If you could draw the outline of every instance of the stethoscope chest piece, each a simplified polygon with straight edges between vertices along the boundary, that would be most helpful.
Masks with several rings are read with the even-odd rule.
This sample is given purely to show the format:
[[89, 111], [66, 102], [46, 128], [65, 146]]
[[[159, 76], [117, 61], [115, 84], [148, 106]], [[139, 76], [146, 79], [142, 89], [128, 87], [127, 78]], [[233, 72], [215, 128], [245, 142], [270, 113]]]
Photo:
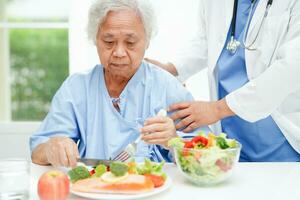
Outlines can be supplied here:
[[227, 44], [226, 48], [231, 54], [235, 54], [238, 48], [241, 44], [241, 43], [232, 36], [230, 40]]
[[232, 23], [231, 36], [230, 40], [227, 44], [226, 48], [231, 54], [235, 54], [237, 50], [240, 46], [245, 49], [250, 50], [255, 50], [257, 49], [252, 47], [256, 41], [259, 35], [261, 29], [268, 14], [270, 8], [273, 2], [273, 0], [268, 0], [264, 15], [262, 20], [261, 21], [258, 31], [253, 40], [253, 41], [248, 44], [246, 43], [246, 39], [248, 32], [249, 27], [251, 18], [254, 13], [254, 6], [257, 1], [258, 0], [251, 0], [251, 5], [247, 21], [245, 26], [245, 30], [244, 30], [242, 42], [239, 42], [236, 38], [235, 40], [236, 21], [238, 4], [238, 0], [235, 0], [234, 3], [233, 15], [231, 25]]

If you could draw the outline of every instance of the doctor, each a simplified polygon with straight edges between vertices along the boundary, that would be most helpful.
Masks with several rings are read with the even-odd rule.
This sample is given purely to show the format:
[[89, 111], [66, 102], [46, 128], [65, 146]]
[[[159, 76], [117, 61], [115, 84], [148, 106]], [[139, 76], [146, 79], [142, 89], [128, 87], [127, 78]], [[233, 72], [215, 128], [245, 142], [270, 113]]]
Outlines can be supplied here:
[[294, 0], [200, 0], [199, 30], [196, 38], [190, 42], [191, 46], [171, 63], [164, 64], [154, 60], [149, 60], [161, 66], [173, 74], [184, 80], [202, 69], [208, 67], [211, 101], [181, 102], [171, 105], [169, 109], [178, 111], [172, 116], [173, 120], [181, 119], [176, 128], [185, 127], [186, 132], [203, 125], [212, 124], [215, 132], [224, 132], [240, 141], [243, 146], [240, 161], [300, 161], [300, 19], [300, 0]]

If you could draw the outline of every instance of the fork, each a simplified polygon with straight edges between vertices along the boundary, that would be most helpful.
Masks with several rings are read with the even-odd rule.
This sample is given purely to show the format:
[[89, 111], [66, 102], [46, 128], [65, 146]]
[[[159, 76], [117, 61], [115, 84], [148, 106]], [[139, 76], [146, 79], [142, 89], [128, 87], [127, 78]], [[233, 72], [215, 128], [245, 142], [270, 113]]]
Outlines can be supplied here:
[[[136, 151], [137, 145], [140, 141], [141, 139], [141, 134], [135, 141], [127, 145], [125, 149], [118, 154], [113, 160], [120, 161], [124, 162], [129, 160], [131, 157], [135, 155]], [[160, 116], [164, 117], [167, 116], [167, 111], [164, 109], [160, 109], [156, 116]], [[150, 134], [152, 133], [147, 133]]]

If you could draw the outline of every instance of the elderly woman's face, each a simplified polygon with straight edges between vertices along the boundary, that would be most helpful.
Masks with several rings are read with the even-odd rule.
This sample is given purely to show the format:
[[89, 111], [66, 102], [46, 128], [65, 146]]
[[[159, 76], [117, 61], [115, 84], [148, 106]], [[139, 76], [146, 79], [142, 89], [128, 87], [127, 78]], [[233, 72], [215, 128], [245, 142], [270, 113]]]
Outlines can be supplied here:
[[130, 79], [136, 71], [140, 65], [145, 53], [147, 46], [146, 37], [143, 24], [140, 18], [133, 11], [127, 10], [122, 10], [120, 11], [113, 11], [109, 12], [106, 19], [102, 24], [97, 36], [97, 49], [100, 60], [105, 69], [108, 73]]

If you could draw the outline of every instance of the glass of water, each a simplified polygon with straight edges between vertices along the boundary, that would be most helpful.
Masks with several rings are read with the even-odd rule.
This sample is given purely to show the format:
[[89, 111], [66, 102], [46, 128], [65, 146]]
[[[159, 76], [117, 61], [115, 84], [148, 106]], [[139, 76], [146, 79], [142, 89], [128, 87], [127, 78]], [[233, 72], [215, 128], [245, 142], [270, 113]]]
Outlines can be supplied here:
[[21, 200], [25, 200], [29, 199], [29, 195], [30, 173], [30, 162], [24, 159], [0, 159], [0, 200], [17, 200], [15, 199]]

